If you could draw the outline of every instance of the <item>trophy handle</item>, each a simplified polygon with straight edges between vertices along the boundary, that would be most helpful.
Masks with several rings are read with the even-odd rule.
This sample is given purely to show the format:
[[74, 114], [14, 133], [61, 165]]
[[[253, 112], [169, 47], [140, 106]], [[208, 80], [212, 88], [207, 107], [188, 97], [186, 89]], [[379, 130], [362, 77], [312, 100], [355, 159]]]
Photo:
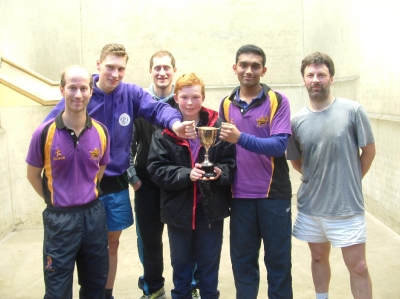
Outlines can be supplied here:
[[[219, 141], [213, 145], [211, 146], [213, 147], [219, 144], [219, 142], [220, 144], [222, 140], [220, 138]], [[221, 127], [216, 128], [220, 131], [221, 129]], [[219, 139], [219, 135], [218, 133], [218, 137]]]
[[220, 139], [218, 142], [211, 146], [212, 147], [213, 147], [219, 144], [222, 140]]

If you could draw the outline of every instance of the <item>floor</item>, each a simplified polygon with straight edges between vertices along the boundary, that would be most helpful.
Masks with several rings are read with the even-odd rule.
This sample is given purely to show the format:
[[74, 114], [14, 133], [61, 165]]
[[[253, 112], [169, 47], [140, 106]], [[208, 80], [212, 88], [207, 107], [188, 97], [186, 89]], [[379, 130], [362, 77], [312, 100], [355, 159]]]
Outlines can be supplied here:
[[[3, 257], [0, 261], [0, 299], [20, 299], [43, 298], [44, 285], [42, 275], [41, 255], [43, 232], [42, 228], [32, 230], [17, 230], [9, 234], [0, 241], [0, 253]], [[373, 283], [373, 293], [375, 299], [400, 298], [400, 236], [371, 215], [367, 213], [367, 229], [368, 233], [367, 250], [367, 259]], [[115, 299], [140, 298], [141, 292], [137, 286], [137, 279], [142, 273], [141, 265], [137, 253], [135, 228], [131, 227], [123, 232], [120, 246], [117, 278], [114, 288]], [[298, 299], [315, 298], [310, 270], [310, 256], [308, 247], [306, 243], [293, 239], [292, 259], [293, 263], [292, 269], [294, 298]], [[330, 287], [330, 298], [342, 299], [347, 298], [352, 298], [349, 285], [349, 276], [342, 259], [340, 249], [332, 249], [331, 256], [332, 277]], [[223, 299], [235, 299], [235, 291], [229, 256], [229, 218], [225, 221], [224, 240], [219, 277], [220, 277], [219, 288]], [[165, 256], [165, 271], [167, 298], [170, 298], [172, 272], [170, 264], [167, 234], [164, 232]], [[265, 266], [262, 266], [259, 298], [267, 298], [267, 287]], [[75, 277], [74, 288], [74, 298], [78, 298], [78, 285]], [[297, 209], [293, 204], [293, 219]], [[261, 256], [260, 265], [263, 265]]]

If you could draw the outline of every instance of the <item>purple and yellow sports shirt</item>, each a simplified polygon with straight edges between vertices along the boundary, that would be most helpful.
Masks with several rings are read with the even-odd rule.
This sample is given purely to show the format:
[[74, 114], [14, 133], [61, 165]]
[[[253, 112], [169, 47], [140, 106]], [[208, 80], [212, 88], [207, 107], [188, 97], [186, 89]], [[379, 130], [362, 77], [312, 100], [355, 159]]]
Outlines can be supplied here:
[[57, 117], [46, 122], [39, 126], [33, 134], [26, 160], [27, 163], [33, 167], [44, 168], [43, 177], [43, 190], [45, 201], [49, 206], [60, 207], [68, 207], [84, 205], [98, 198], [100, 190], [97, 176], [101, 166], [105, 165], [110, 161], [108, 132], [105, 126], [92, 118], [88, 114], [84, 130], [80, 134], [80, 136], [76, 136], [74, 132], [66, 127], [61, 117], [63, 110]]

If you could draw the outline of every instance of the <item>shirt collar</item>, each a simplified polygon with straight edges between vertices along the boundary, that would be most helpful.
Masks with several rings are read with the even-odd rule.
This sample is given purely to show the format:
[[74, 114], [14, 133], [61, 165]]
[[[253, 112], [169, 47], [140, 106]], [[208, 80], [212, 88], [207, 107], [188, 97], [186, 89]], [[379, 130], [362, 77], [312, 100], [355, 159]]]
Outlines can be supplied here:
[[237, 89], [236, 91], [235, 98], [238, 103], [239, 103], [242, 108], [246, 109], [255, 101], [262, 98], [264, 95], [264, 89], [262, 89], [260, 93], [256, 96], [258, 97], [253, 98], [250, 104], [247, 103], [247, 102], [240, 99], [240, 89]]
[[[63, 112], [64, 114], [64, 110], [63, 110], [56, 116], [55, 121], [56, 125], [58, 129], [68, 129], [64, 123], [62, 117]], [[92, 120], [90, 116], [89, 116], [87, 112], [86, 113], [86, 120], [85, 127], [90, 129], [92, 126]]]

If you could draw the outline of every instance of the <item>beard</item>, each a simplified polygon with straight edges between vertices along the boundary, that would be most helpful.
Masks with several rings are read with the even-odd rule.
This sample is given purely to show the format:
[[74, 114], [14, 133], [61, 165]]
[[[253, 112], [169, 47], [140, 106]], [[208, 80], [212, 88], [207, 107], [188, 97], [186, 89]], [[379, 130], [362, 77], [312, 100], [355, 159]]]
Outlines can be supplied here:
[[[330, 85], [324, 86], [321, 84], [315, 84], [308, 87], [307, 88], [307, 89], [309, 96], [310, 99], [316, 101], [323, 101], [329, 97], [330, 93]], [[317, 91], [314, 91], [313, 88], [318, 88], [321, 90]]]

